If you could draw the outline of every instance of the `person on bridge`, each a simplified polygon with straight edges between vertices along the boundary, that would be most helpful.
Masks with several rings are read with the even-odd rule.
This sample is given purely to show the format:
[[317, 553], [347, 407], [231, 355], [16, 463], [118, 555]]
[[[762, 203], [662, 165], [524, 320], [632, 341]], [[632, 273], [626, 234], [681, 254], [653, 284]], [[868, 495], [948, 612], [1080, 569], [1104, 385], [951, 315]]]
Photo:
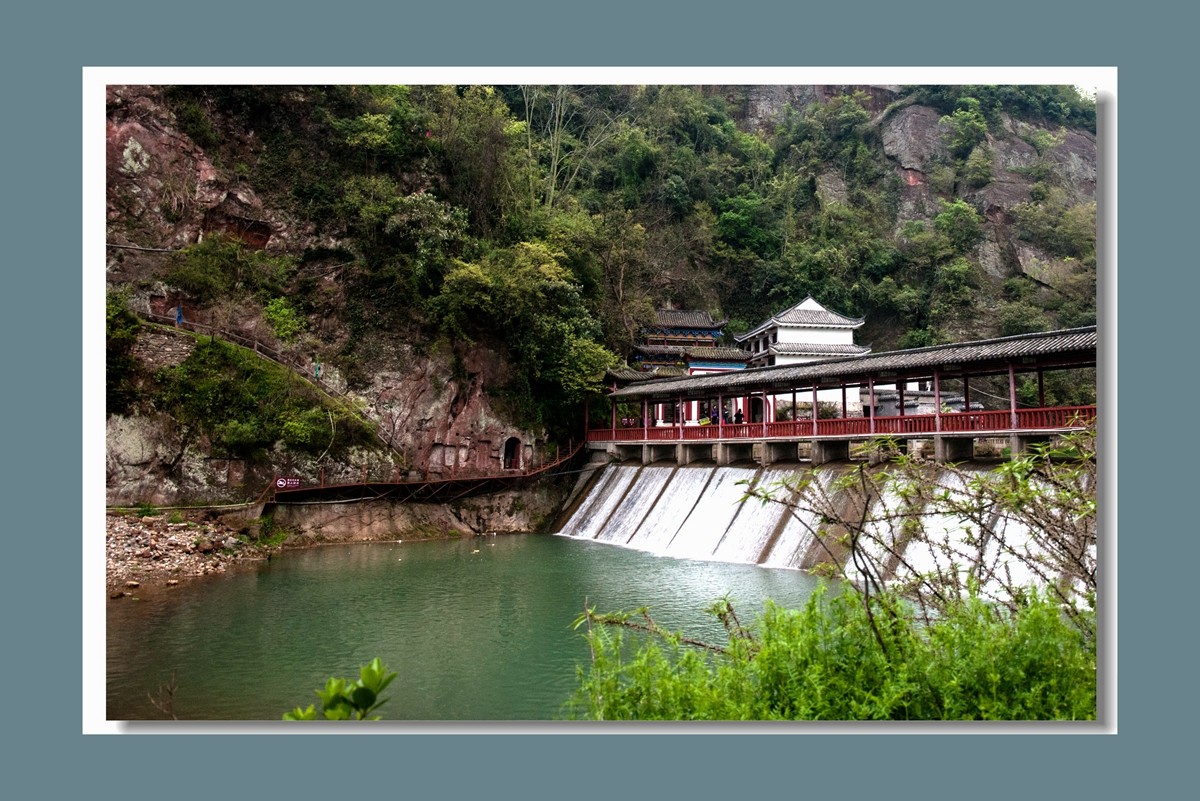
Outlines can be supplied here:
[[743, 423], [744, 417], [741, 409], [738, 409], [735, 414], [734, 419], [735, 424], [739, 424], [739, 425]]

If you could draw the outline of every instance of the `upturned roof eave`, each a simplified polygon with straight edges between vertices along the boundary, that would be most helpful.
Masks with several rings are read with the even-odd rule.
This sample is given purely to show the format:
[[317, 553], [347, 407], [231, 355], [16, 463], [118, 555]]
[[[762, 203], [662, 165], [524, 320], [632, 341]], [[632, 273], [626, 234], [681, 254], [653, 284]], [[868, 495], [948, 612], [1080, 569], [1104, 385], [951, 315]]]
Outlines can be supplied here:
[[[900, 378], [928, 375], [930, 370], [940, 365], [969, 364], [984, 366], [991, 364], [1000, 365], [1031, 356], [1045, 357], [1049, 366], [1087, 366], [1096, 362], [1097, 339], [1095, 326], [1079, 328], [1029, 334], [849, 357], [825, 359], [802, 364], [753, 367], [728, 373], [646, 382], [635, 393], [632, 388], [611, 394], [618, 397], [635, 396], [673, 397], [675, 393], [709, 392], [727, 388], [741, 390], [772, 390], [814, 380], [819, 385], [822, 379], [855, 381], [868, 379], [871, 374]], [[1046, 340], [1045, 346], [1032, 351], [1012, 350], [1012, 346], [1039, 339]], [[1066, 361], [1050, 358], [1061, 354]], [[943, 358], [933, 358], [941, 352]]]

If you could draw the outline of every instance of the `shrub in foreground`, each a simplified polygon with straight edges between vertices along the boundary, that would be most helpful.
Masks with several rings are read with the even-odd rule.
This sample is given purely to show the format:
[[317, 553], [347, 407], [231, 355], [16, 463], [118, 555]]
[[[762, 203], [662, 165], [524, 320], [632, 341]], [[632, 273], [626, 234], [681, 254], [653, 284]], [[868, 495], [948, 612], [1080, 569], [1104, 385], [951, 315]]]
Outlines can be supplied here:
[[622, 615], [585, 615], [593, 663], [580, 671], [580, 688], [570, 706], [571, 717], [590, 719], [659, 720], [1007, 720], [1094, 719], [1096, 712], [1096, 645], [1048, 599], [1035, 595], [1016, 613], [971, 598], [951, 605], [938, 620], [926, 624], [895, 597], [872, 598], [869, 606], [854, 592], [831, 597], [821, 590], [800, 610], [783, 609], [769, 603], [752, 629], [733, 628], [728, 646], [699, 646]]

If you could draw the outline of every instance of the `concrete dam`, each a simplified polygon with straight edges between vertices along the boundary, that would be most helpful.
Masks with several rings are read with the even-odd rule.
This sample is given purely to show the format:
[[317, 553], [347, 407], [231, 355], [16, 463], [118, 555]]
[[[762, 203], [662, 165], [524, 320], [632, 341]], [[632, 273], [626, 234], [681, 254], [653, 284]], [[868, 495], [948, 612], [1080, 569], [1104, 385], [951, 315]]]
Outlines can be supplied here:
[[[646, 551], [666, 557], [754, 564], [768, 568], [799, 569], [842, 576], [858, 584], [864, 581], [863, 569], [892, 587], [918, 582], [961, 589], [970, 580], [976, 582], [983, 598], [1011, 599], [1015, 588], [1051, 584], [1080, 593], [1094, 585], [1096, 553], [1095, 520], [1064, 520], [1064, 510], [1013, 509], [998, 501], [1004, 487], [988, 483], [1004, 476], [996, 463], [977, 462], [961, 466], [922, 464], [920, 486], [887, 480], [889, 465], [861, 466], [848, 462], [812, 468], [800, 462], [763, 467], [751, 462], [738, 465], [608, 463], [582, 479], [556, 533], [561, 536]], [[1084, 499], [1093, 488], [1080, 485], [1079, 492]], [[772, 501], [755, 496], [756, 491], [771, 495]], [[850, 558], [852, 541], [860, 558]]]

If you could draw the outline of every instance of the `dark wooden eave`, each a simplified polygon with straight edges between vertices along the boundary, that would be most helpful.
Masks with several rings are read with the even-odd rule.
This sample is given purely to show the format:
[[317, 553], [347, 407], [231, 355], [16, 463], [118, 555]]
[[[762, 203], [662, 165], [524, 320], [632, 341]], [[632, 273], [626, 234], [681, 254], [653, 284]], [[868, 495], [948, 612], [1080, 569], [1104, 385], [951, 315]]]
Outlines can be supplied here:
[[608, 396], [620, 400], [650, 399], [707, 398], [719, 393], [781, 392], [801, 388], [867, 383], [872, 380], [881, 383], [929, 377], [936, 368], [944, 377], [993, 375], [1007, 372], [1010, 364], [1018, 371], [1096, 366], [1098, 340], [1096, 326], [872, 354], [852, 359], [825, 360], [806, 364], [754, 368], [718, 374], [648, 381], [611, 392]]

